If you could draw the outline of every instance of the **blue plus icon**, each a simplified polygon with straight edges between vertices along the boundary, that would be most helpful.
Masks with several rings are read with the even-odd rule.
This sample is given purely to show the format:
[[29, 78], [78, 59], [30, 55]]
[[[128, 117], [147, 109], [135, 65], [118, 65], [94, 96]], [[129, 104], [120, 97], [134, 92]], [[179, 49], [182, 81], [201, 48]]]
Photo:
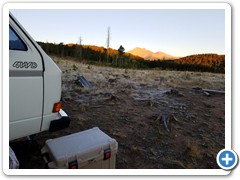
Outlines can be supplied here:
[[237, 155], [236, 154], [233, 150], [226, 150], [224, 149], [220, 151], [217, 156], [217, 162], [220, 167], [225, 170], [229, 170], [234, 168], [237, 163], [238, 159]]

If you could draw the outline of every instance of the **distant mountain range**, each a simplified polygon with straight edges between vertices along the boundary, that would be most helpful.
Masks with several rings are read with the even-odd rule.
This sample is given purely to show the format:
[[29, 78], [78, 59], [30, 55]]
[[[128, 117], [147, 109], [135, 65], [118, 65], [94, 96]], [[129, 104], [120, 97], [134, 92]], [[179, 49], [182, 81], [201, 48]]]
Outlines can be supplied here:
[[169, 59], [173, 60], [178, 58], [160, 51], [156, 52], [153, 52], [147, 49], [143, 48], [141, 48], [137, 47], [127, 52], [136, 56], [138, 56], [144, 58], [146, 60], [171, 60]]

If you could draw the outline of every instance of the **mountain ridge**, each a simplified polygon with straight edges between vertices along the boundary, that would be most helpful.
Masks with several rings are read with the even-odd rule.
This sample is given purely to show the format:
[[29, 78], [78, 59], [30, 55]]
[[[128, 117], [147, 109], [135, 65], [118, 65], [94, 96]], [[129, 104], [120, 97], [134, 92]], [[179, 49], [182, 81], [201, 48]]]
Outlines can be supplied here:
[[165, 53], [161, 51], [153, 52], [145, 48], [144, 48], [137, 47], [127, 52], [136, 56], [138, 56], [144, 58], [146, 60], [171, 60], [179, 58]]

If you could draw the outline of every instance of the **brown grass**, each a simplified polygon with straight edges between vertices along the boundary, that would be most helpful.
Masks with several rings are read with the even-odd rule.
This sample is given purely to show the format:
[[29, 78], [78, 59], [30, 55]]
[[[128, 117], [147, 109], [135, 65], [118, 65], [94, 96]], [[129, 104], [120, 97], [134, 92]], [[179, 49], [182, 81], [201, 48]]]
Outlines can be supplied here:
[[197, 143], [197, 142], [192, 140], [188, 140], [186, 146], [187, 149], [190, 156], [195, 159], [201, 159], [203, 157], [203, 153], [201, 149]]
[[219, 74], [203, 72], [174, 71], [162, 70], [150, 70], [152, 71], [144, 70], [122, 69], [107, 67], [98, 67], [91, 65], [91, 68], [89, 65], [81, 63], [71, 60], [64, 60], [57, 57], [52, 57], [53, 59], [58, 65], [65, 74], [65, 75], [69, 80], [73, 80], [77, 74], [81, 74], [85, 76], [85, 78], [92, 82], [96, 81], [101, 82], [107, 82], [109, 78], [113, 78], [124, 76], [120, 81], [128, 84], [143, 83], [143, 84], [147, 82], [159, 86], [175, 87], [182, 86], [192, 86], [192, 85], [196, 86], [197, 81], [197, 86], [205, 88], [213, 88], [224, 89], [225, 85], [225, 74]]
[[131, 148], [131, 151], [134, 153], [141, 153], [143, 151], [142, 147], [133, 145]]

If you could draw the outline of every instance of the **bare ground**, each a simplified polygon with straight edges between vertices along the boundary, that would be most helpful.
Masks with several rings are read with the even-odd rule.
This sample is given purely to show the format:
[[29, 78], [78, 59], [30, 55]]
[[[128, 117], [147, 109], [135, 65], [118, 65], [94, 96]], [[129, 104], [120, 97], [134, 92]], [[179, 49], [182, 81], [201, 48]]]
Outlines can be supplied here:
[[[219, 151], [224, 148], [225, 138], [225, 94], [213, 93], [208, 94], [199, 88], [217, 89], [224, 90], [225, 78], [223, 74], [204, 73], [194, 72], [184, 72], [153, 70], [138, 70], [118, 69], [106, 67], [99, 67], [78, 63], [74, 61], [54, 58], [57, 63], [63, 72], [62, 85], [63, 108], [68, 114], [72, 121], [69, 128], [52, 133], [46, 132], [41, 133], [35, 136], [38, 143], [33, 151], [26, 156], [26, 150], [16, 152], [20, 157], [21, 168], [44, 168], [44, 164], [41, 160], [40, 149], [44, 144], [47, 139], [58, 137], [95, 127], [98, 127], [107, 134], [117, 140], [119, 146], [117, 156], [116, 168], [147, 169], [180, 169], [191, 168], [206, 169], [219, 168], [216, 162], [216, 156]], [[76, 76], [80, 74], [92, 83], [92, 88], [83, 88], [76, 80]], [[168, 127], [165, 127], [161, 117], [170, 117]]]

